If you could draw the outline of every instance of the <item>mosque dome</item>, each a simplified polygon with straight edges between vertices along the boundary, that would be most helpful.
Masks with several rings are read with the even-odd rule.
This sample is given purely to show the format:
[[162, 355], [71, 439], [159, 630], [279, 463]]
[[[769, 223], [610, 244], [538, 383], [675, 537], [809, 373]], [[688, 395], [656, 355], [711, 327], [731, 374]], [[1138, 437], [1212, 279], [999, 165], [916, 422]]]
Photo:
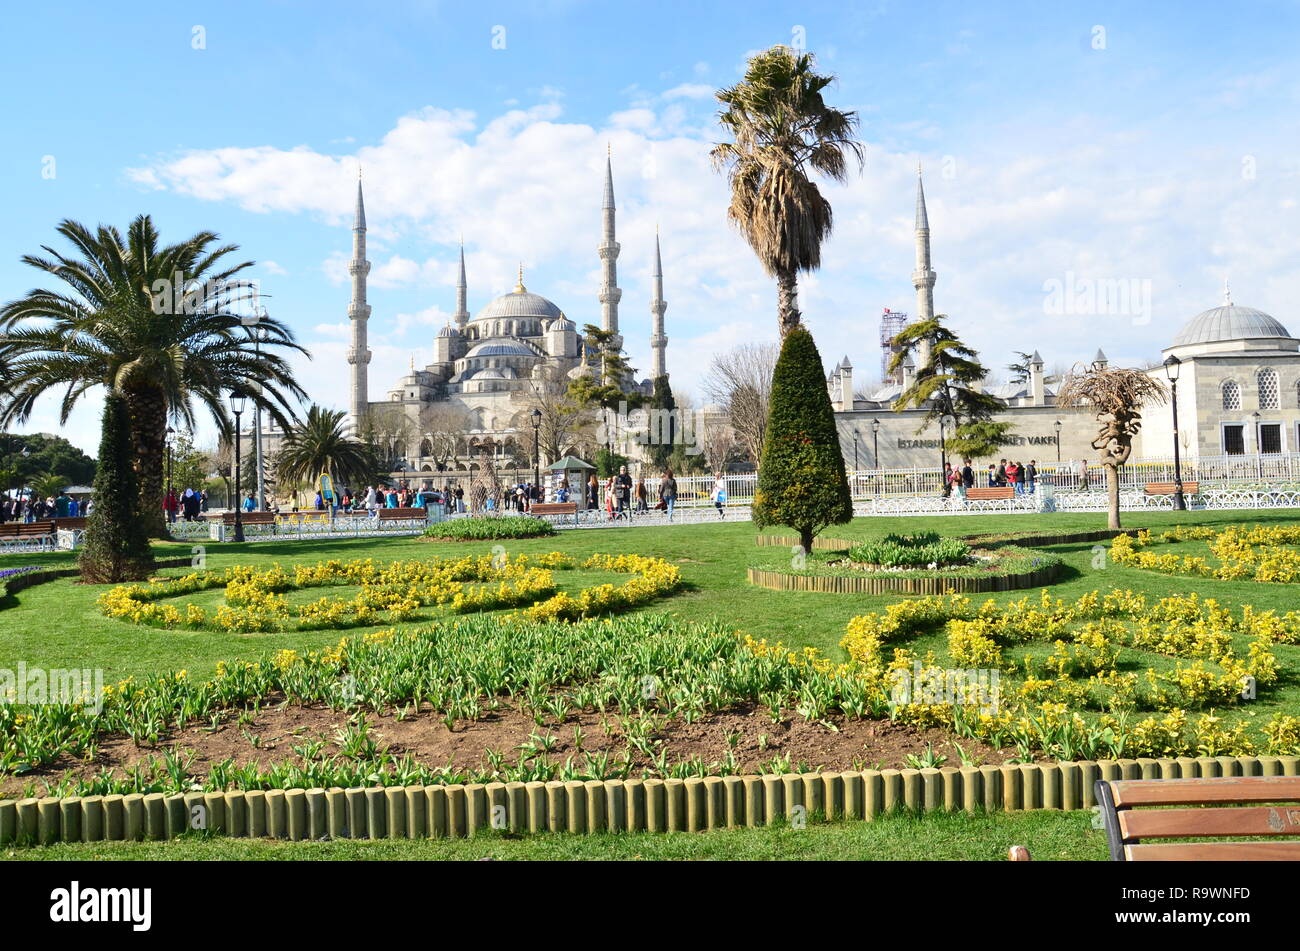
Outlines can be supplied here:
[[1241, 340], [1280, 338], [1291, 338], [1291, 334], [1277, 319], [1257, 309], [1228, 303], [1202, 312], [1190, 320], [1173, 340], [1172, 346], [1179, 346]]
[[516, 339], [505, 337], [491, 337], [473, 346], [466, 354], [466, 358], [477, 358], [501, 356], [519, 356], [536, 357], [537, 353], [528, 346]]
[[558, 305], [540, 295], [527, 291], [523, 283], [522, 267], [518, 282], [513, 292], [498, 297], [493, 300], [476, 315], [475, 321], [502, 319], [532, 318], [548, 321], [564, 317]]

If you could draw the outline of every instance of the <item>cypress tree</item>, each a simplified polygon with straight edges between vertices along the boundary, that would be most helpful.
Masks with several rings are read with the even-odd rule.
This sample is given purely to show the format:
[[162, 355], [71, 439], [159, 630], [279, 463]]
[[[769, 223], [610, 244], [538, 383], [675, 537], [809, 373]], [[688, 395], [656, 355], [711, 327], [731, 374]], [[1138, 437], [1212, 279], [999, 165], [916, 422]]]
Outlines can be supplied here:
[[105, 399], [102, 421], [102, 434], [94, 486], [94, 506], [88, 519], [85, 546], [79, 559], [82, 580], [92, 584], [146, 579], [155, 567], [145, 524], [139, 511], [139, 495], [137, 478], [134, 467], [126, 402], [120, 392], [110, 389]]
[[803, 549], [810, 552], [814, 536], [829, 525], [848, 522], [852, 517], [852, 505], [837, 429], [819, 353], [809, 330], [799, 324], [786, 335], [773, 375], [768, 422], [751, 516], [759, 528], [783, 524], [798, 531]]
[[659, 413], [657, 424], [653, 428], [652, 437], [654, 441], [648, 446], [648, 454], [655, 469], [661, 471], [670, 465], [675, 446], [683, 437], [675, 414], [676, 404], [667, 376], [660, 376], [655, 379], [653, 385], [653, 394], [649, 405], [652, 412]]

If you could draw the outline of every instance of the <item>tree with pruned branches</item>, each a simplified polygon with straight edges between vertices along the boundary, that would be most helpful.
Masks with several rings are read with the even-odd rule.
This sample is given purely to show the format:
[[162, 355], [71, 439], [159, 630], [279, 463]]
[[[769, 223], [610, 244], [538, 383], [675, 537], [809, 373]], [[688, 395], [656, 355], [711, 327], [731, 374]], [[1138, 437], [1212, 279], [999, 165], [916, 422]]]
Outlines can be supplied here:
[[1163, 405], [1168, 395], [1162, 382], [1139, 369], [1127, 368], [1108, 368], [1095, 363], [1085, 370], [1077, 368], [1067, 375], [1057, 395], [1057, 404], [1061, 406], [1088, 406], [1094, 411], [1099, 425], [1098, 433], [1090, 445], [1100, 453], [1100, 460], [1106, 471], [1109, 509], [1108, 528], [1120, 529], [1119, 492], [1119, 468], [1131, 455], [1133, 440], [1141, 428], [1141, 408], [1146, 404]]
[[703, 385], [705, 396], [723, 410], [738, 440], [753, 461], [758, 462], [762, 451], [768, 419], [772, 379], [779, 351], [775, 343], [747, 343], [714, 357]]

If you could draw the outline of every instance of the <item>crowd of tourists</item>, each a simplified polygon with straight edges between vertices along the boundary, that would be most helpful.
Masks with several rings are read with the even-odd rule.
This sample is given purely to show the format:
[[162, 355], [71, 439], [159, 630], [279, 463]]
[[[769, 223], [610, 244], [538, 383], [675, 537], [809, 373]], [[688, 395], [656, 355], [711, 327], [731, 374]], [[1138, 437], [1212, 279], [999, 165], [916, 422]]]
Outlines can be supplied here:
[[0, 523], [20, 522], [29, 523], [54, 519], [84, 517], [89, 515], [93, 508], [93, 499], [82, 500], [70, 495], [64, 490], [60, 490], [57, 495], [44, 498], [27, 496], [13, 496], [7, 495], [0, 499]]

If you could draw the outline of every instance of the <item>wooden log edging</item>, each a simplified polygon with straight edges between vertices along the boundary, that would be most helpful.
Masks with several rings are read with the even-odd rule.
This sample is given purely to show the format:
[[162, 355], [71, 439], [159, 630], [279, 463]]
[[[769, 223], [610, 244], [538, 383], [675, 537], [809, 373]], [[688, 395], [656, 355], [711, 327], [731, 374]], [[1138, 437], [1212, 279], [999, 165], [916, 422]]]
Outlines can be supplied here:
[[[815, 536], [813, 540], [813, 549], [834, 551], [847, 550], [864, 542]], [[796, 536], [755, 535], [755, 544], [760, 547], [793, 547], [800, 544], [800, 539]]]
[[858, 594], [902, 593], [925, 595], [939, 595], [948, 592], [969, 593], [1007, 591], [1038, 587], [1054, 583], [1064, 566], [1058, 562], [1028, 572], [985, 576], [892, 577], [795, 574], [754, 567], [748, 567], [748, 581], [752, 584], [777, 591]]
[[[0, 594], [16, 594], [26, 589], [60, 579], [79, 576], [81, 572], [76, 566], [68, 568], [50, 568], [15, 576], [0, 582]], [[192, 566], [192, 560], [187, 556], [170, 559], [155, 560], [155, 569]]]
[[526, 782], [396, 787], [265, 790], [0, 800], [0, 846], [105, 841], [162, 840], [200, 829], [230, 837], [298, 840], [466, 838], [489, 831], [594, 833], [707, 831], [783, 824], [795, 819], [870, 821], [891, 811], [968, 813], [1091, 809], [1096, 805], [1092, 789], [1096, 780], [1300, 775], [1300, 756], [1139, 759], [804, 773], [693, 778]]
[[962, 540], [974, 545], [989, 544], [1023, 547], [1044, 547], [1054, 545], [1079, 543], [1110, 540], [1120, 534], [1137, 530], [1114, 529], [1104, 529], [1093, 531], [1061, 534], [1051, 533], [1044, 533], [1015, 538], [1001, 538], [995, 533], [962, 536]]

